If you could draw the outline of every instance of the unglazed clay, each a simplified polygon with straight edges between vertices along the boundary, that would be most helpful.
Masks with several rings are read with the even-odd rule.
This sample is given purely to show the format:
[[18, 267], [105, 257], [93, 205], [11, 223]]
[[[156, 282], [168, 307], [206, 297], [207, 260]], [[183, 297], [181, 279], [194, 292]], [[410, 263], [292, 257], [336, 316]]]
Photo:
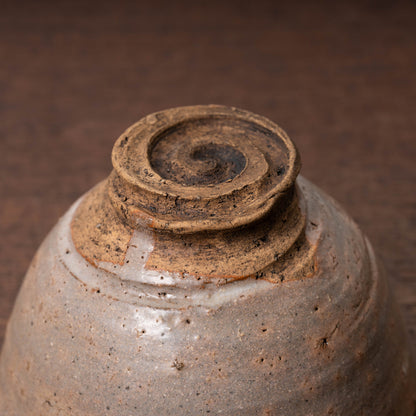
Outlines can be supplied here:
[[268, 416], [342, 415], [413, 416], [415, 411], [415, 376], [410, 350], [396, 305], [367, 239], [336, 203], [299, 174], [300, 164], [297, 150], [285, 133], [271, 121], [246, 111], [219, 106], [198, 106], [172, 109], [147, 116], [124, 132], [115, 144], [112, 157], [114, 169], [109, 177], [78, 200], [55, 226], [38, 251], [28, 271], [9, 323], [0, 363], [0, 414], [6, 416], [148, 416], [181, 415]]

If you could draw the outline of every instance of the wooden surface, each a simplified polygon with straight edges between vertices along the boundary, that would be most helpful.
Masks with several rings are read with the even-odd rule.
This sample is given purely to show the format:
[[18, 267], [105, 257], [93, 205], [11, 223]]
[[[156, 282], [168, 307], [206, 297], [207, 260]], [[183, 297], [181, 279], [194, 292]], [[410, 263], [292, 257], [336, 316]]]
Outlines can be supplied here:
[[125, 128], [149, 112], [180, 105], [214, 103], [238, 106], [266, 116], [280, 124], [297, 144], [303, 159], [303, 174], [320, 186], [340, 202], [368, 235], [385, 266], [401, 305], [412, 341], [416, 344], [416, 280], [415, 276], [416, 168], [416, 44], [416, 3], [375, 3], [378, 7], [338, 3], [296, 2], [296, 6], [278, 5], [273, 2], [155, 2], [60, 2], [59, 8], [54, 2], [1, 3], [0, 23], [0, 344], [3, 338], [6, 322], [26, 269], [36, 249], [49, 230], [75, 199], [110, 172], [110, 154], [113, 142]]

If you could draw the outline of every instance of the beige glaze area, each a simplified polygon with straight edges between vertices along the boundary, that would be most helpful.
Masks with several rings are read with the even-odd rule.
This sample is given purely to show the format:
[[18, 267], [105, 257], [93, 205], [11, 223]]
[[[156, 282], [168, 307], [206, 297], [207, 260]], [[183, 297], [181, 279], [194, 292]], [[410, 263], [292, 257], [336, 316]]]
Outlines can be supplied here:
[[219, 284], [146, 270], [146, 262], [153, 249], [152, 234], [134, 232], [123, 265], [102, 262], [97, 267], [88, 262], [73, 247], [69, 226], [76, 204], [61, 220], [44, 242], [34, 259], [22, 287], [8, 327], [0, 367], [0, 414], [10, 416], [104, 416], [159, 415], [289, 416], [358, 415], [413, 416], [415, 399], [412, 368], [399, 316], [390, 296], [385, 278], [379, 273], [371, 247], [351, 220], [323, 193], [301, 177], [297, 183], [306, 203], [306, 237], [314, 251], [317, 267], [313, 276], [275, 282], [252, 278]]

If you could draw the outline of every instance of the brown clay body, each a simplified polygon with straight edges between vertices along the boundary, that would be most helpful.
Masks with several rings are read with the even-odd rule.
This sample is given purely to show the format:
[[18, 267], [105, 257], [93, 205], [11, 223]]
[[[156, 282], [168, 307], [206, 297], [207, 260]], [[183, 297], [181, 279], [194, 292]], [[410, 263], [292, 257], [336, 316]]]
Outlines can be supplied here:
[[169, 110], [148, 116], [127, 130], [114, 145], [112, 174], [74, 204], [47, 237], [34, 258], [26, 276], [9, 323], [0, 361], [0, 416], [60, 416], [241, 415], [301, 416], [343, 415], [413, 416], [416, 408], [415, 374], [411, 354], [397, 308], [369, 243], [357, 227], [334, 201], [298, 174], [300, 166], [296, 148], [280, 128], [268, 120], [245, 111], [218, 106], [197, 106]]

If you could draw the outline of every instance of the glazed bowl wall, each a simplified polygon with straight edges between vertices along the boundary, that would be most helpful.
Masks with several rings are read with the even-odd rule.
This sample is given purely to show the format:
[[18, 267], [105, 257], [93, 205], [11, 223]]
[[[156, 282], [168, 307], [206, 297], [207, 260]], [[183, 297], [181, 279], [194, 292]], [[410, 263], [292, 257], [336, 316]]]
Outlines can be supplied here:
[[[411, 362], [400, 320], [386, 282], [377, 265], [371, 246], [356, 226], [333, 201], [301, 176], [297, 182], [306, 218], [306, 237], [315, 251], [317, 271], [311, 278], [271, 283], [262, 279], [246, 279], [221, 285], [193, 282], [179, 288], [174, 282], [181, 278], [172, 274], [168, 280], [166, 274], [157, 286], [137, 280], [122, 279], [107, 265], [95, 267], [84, 259], [74, 247], [69, 226], [80, 200], [63, 217], [44, 242], [33, 260], [22, 287], [9, 324], [0, 364], [0, 414], [9, 416], [86, 415], [215, 415], [413, 415], [414, 410]], [[151, 235], [137, 230], [129, 254], [138, 261], [149, 252]], [[152, 273], [142, 269], [140, 274]]]

